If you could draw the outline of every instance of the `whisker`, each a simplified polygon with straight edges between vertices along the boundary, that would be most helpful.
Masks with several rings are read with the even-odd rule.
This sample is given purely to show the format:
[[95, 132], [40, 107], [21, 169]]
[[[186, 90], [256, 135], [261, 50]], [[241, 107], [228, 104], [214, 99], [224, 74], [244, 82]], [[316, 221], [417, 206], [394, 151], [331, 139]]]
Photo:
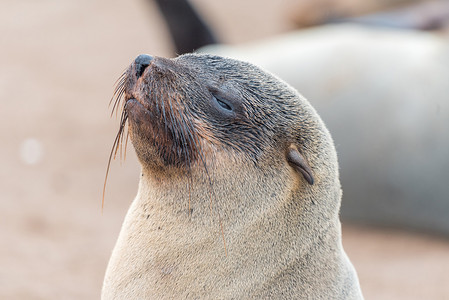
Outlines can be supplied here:
[[114, 91], [114, 96], [113, 96], [115, 99], [113, 107], [111, 111], [111, 117], [114, 113], [115, 110], [116, 116], [117, 116], [120, 104], [121, 103], [123, 98], [122, 97], [125, 91], [126, 85], [125, 83], [124, 83], [117, 87], [117, 88], [115, 92]]
[[[126, 72], [125, 70], [116, 81], [114, 84], [114, 91], [113, 96], [116, 94], [118, 88], [125, 84], [126, 78]], [[112, 97], [109, 103], [109, 107], [110, 106], [114, 98], [114, 97]]]
[[117, 151], [116, 149], [119, 141], [123, 132], [124, 124], [126, 123], [127, 119], [127, 115], [126, 111], [124, 111], [120, 125], [119, 130], [116, 136], [109, 156], [108, 161], [106, 172], [103, 189], [102, 198], [102, 207], [101, 209], [103, 213], [104, 203], [105, 193], [107, 181], [108, 176], [112, 159], [114, 157], [115, 160], [115, 155]]
[[127, 147], [129, 136], [129, 130], [126, 130], [126, 135], [125, 144], [124, 159], [125, 161], [126, 159]]
[[117, 153], [120, 147], [120, 139], [122, 136], [122, 135], [126, 121], [128, 117], [128, 116], [126, 112], [127, 111], [123, 111], [121, 115], [120, 125], [118, 134], [118, 138], [117, 143], [114, 143], [115, 147], [114, 157], [114, 161], [116, 159]]
[[[122, 133], [125, 131], [126, 123], [126, 119], [124, 124], [123, 122], [123, 127], [120, 139], [120, 163], [122, 163], [122, 155], [123, 141], [125, 137], [126, 136]], [[128, 133], [127, 131], [126, 138], [128, 134]], [[126, 152], [126, 149], [125, 150]]]
[[120, 103], [121, 103], [122, 97], [125, 91], [126, 85], [127, 80], [126, 71], [119, 77], [115, 84], [115, 89], [112, 97], [109, 103], [109, 107], [114, 100], [114, 104], [111, 112], [111, 116], [112, 116], [115, 110], [117, 116], [118, 112], [118, 108]]

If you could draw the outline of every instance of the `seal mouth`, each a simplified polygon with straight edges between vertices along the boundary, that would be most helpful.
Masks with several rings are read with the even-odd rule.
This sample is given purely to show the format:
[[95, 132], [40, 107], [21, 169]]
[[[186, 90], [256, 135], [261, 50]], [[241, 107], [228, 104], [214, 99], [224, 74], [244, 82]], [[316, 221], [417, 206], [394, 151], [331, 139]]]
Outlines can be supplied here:
[[160, 169], [169, 166], [185, 169], [189, 174], [194, 162], [199, 160], [208, 174], [200, 138], [205, 136], [205, 130], [198, 126], [197, 122], [182, 103], [183, 97], [174, 87], [173, 71], [156, 65], [153, 61], [166, 60], [162, 58], [154, 58], [152, 62], [142, 68], [137, 58], [116, 81], [114, 92], [109, 104], [112, 108], [111, 115], [120, 115], [120, 124], [109, 156], [103, 189], [102, 209], [104, 204], [106, 184], [112, 160], [115, 160], [118, 154], [126, 160], [126, 153], [128, 138], [131, 137], [136, 153], [142, 164]]
[[145, 111], [149, 112], [149, 111], [140, 101], [133, 97], [126, 100], [125, 101], [123, 109], [126, 113], [128, 118], [130, 118], [130, 116], [137, 114], [137, 111], [141, 111], [145, 112]]
[[[123, 135], [126, 131], [130, 136], [137, 154], [142, 161], [154, 164], [155, 161], [161, 161], [164, 166], [189, 167], [199, 158], [201, 151], [197, 120], [193, 116], [185, 102], [187, 96], [180, 93], [176, 85], [180, 83], [169, 60], [155, 57], [143, 68], [140, 62], [140, 55], [122, 75], [117, 82], [113, 100], [113, 113], [121, 109], [121, 118], [119, 131], [114, 146], [114, 152], [117, 153], [123, 140]], [[127, 124], [128, 129], [124, 130]]]
[[124, 109], [127, 110], [129, 106], [139, 105], [140, 106], [143, 108], [144, 108], [142, 104], [135, 98], [131, 98], [126, 100], [125, 101]]

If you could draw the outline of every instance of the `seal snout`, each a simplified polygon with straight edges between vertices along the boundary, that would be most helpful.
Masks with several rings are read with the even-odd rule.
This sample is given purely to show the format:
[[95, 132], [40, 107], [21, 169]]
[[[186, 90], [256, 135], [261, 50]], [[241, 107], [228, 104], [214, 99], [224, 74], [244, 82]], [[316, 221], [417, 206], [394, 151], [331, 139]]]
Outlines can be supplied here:
[[134, 61], [136, 74], [137, 78], [141, 77], [145, 70], [150, 64], [153, 59], [153, 57], [149, 55], [145, 54], [140, 54]]
[[198, 159], [200, 150], [199, 141], [199, 135], [195, 126], [195, 120], [190, 113], [190, 107], [188, 107], [189, 94], [185, 93], [181, 88], [185, 79], [174, 76], [178, 67], [171, 61], [173, 60], [145, 54], [141, 54], [135, 58], [119, 82], [119, 87], [116, 93], [124, 96], [124, 120], [128, 121], [130, 136], [139, 158], [148, 165], [160, 168], [166, 166], [189, 167]]

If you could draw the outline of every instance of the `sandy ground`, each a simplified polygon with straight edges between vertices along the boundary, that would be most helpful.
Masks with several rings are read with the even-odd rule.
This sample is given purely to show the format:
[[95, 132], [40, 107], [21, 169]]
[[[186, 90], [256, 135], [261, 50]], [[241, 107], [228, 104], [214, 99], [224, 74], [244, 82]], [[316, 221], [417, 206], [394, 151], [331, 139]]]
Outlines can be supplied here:
[[[139, 168], [131, 147], [125, 163], [113, 162], [107, 189], [105, 210], [101, 214], [101, 197], [107, 159], [119, 121], [109, 117], [108, 102], [112, 94], [114, 82], [134, 57], [141, 53], [160, 55], [171, 55], [171, 45], [165, 28], [153, 5], [140, 1], [96, 0], [22, 1], [2, 0], [0, 4], [0, 138], [2, 142], [0, 161], [0, 299], [98, 299], [106, 265], [127, 208], [134, 196], [137, 186]], [[344, 245], [358, 271], [366, 299], [449, 299], [449, 240], [399, 231], [365, 228], [354, 225], [344, 225]], [[260, 38], [289, 29], [290, 24], [282, 17], [291, 1], [283, 1], [284, 6], [275, 5], [269, 0], [245, 1], [245, 6], [237, 6], [242, 1], [216, 1], [196, 0], [202, 11], [206, 13], [210, 22], [218, 27], [218, 32], [224, 41], [237, 42]], [[257, 11], [251, 8], [257, 2]]]

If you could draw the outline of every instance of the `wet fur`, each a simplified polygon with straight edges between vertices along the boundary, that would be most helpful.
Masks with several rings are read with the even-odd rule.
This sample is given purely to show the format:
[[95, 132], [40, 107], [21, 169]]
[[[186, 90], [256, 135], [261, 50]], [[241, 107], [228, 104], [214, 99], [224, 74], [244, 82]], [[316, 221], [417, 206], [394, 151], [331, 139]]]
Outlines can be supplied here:
[[[209, 55], [187, 54], [172, 60], [159, 58], [137, 79], [133, 64], [125, 75], [123, 92], [131, 139], [142, 166], [142, 175], [137, 195], [128, 212], [107, 269], [102, 295], [104, 299], [362, 299], [357, 276], [341, 245], [341, 229], [338, 215], [341, 197], [336, 153], [330, 135], [315, 111], [303, 97], [279, 79], [248, 63]], [[291, 166], [286, 156], [292, 146], [300, 152], [313, 172], [314, 184], [309, 184], [303, 176]], [[214, 92], [235, 104], [235, 115], [228, 118], [216, 113], [209, 99]], [[173, 113], [169, 118], [161, 113], [162, 102], [171, 101]], [[228, 247], [223, 246], [222, 235]]]

